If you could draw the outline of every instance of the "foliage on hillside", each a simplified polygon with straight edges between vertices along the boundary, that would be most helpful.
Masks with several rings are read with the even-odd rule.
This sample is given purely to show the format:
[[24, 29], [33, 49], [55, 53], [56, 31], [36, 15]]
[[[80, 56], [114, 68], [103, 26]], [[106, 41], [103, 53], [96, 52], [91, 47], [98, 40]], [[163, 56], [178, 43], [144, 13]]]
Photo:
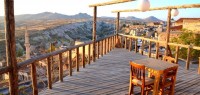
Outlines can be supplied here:
[[[191, 31], [189, 31], [185, 29], [183, 31], [185, 32], [182, 32], [178, 38], [172, 38], [172, 40], [170, 41], [177, 43], [186, 45], [199, 46], [200, 48], [200, 34], [195, 34]], [[180, 58], [182, 58], [186, 59], [187, 57], [187, 49], [185, 48], [180, 48], [179, 55]], [[200, 55], [200, 51], [198, 50], [192, 50], [191, 54], [191, 58], [193, 59], [197, 59]], [[175, 50], [175, 48], [171, 48], [174, 50]]]

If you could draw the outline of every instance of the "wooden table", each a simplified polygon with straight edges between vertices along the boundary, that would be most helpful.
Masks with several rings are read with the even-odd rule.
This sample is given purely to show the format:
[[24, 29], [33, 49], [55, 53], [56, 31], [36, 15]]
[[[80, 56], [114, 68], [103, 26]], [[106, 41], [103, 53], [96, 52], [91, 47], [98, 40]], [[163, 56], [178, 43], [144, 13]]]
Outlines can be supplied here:
[[147, 59], [134, 60], [133, 62], [140, 64], [141, 64], [145, 65], [146, 69], [151, 73], [156, 76], [155, 77], [153, 92], [153, 95], [158, 95], [159, 91], [158, 87], [159, 87], [160, 76], [162, 75], [165, 69], [172, 67], [179, 66], [176, 64], [174, 64], [166, 62], [161, 60], [150, 58], [145, 58]]

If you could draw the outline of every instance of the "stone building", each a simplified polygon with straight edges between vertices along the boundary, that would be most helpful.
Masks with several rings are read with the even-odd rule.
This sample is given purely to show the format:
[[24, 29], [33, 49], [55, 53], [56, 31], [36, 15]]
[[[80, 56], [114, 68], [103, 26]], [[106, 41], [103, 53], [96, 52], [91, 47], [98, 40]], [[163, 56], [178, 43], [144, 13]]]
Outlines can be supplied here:
[[182, 24], [182, 29], [185, 29], [193, 31], [195, 33], [200, 33], [200, 18], [182, 18], [178, 19], [175, 23], [175, 26], [181, 26]]

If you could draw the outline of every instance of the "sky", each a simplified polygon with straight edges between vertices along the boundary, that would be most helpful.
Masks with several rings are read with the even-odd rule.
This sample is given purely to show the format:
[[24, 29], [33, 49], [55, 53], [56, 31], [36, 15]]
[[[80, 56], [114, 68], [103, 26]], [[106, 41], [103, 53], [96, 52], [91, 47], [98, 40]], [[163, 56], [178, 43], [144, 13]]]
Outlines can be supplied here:
[[[60, 13], [68, 15], [72, 15], [80, 13], [88, 13], [89, 15], [93, 15], [93, 8], [89, 7], [90, 3], [91, 4], [102, 2], [111, 1], [109, 0], [14, 0], [15, 14], [15, 15], [26, 14], [34, 14], [43, 12], [47, 12]], [[117, 17], [115, 16], [118, 14], [110, 12], [114, 10], [129, 9], [136, 9], [137, 7], [138, 1], [139, 0], [125, 3], [110, 5], [105, 6], [97, 7], [97, 15], [98, 17], [103, 16]], [[193, 4], [200, 4], [200, 0], [149, 0], [150, 2], [151, 8], [157, 7], [172, 6], [176, 5]], [[121, 17], [134, 16], [140, 18], [145, 18], [150, 16], [154, 16], [162, 20], [167, 20], [167, 10], [159, 10], [159, 11], [139, 12], [133, 12], [121, 13]], [[183, 17], [200, 17], [200, 8], [190, 8], [186, 9], [179, 9], [179, 15], [172, 18], [177, 19]], [[3, 16], [4, 14], [4, 0], [0, 0], [0, 16]]]

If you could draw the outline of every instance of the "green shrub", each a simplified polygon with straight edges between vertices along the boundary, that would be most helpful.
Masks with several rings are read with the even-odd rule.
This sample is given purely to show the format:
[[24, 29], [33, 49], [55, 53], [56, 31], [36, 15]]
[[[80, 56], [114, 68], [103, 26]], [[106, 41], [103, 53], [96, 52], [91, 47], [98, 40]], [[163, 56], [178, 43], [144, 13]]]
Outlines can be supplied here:
[[[182, 30], [185, 31], [178, 35], [180, 36], [176, 38], [172, 38], [171, 42], [176, 43], [187, 45], [198, 46], [200, 47], [200, 34], [195, 34], [191, 31], [189, 31], [186, 29]], [[179, 57], [182, 58], [186, 59], [187, 57], [187, 50], [188, 52], [187, 48], [180, 48], [179, 53]], [[191, 58], [193, 59], [197, 59], [200, 55], [200, 51], [198, 50], [192, 50], [191, 53]], [[175, 51], [175, 47], [171, 47], [173, 51], [174, 49]]]

